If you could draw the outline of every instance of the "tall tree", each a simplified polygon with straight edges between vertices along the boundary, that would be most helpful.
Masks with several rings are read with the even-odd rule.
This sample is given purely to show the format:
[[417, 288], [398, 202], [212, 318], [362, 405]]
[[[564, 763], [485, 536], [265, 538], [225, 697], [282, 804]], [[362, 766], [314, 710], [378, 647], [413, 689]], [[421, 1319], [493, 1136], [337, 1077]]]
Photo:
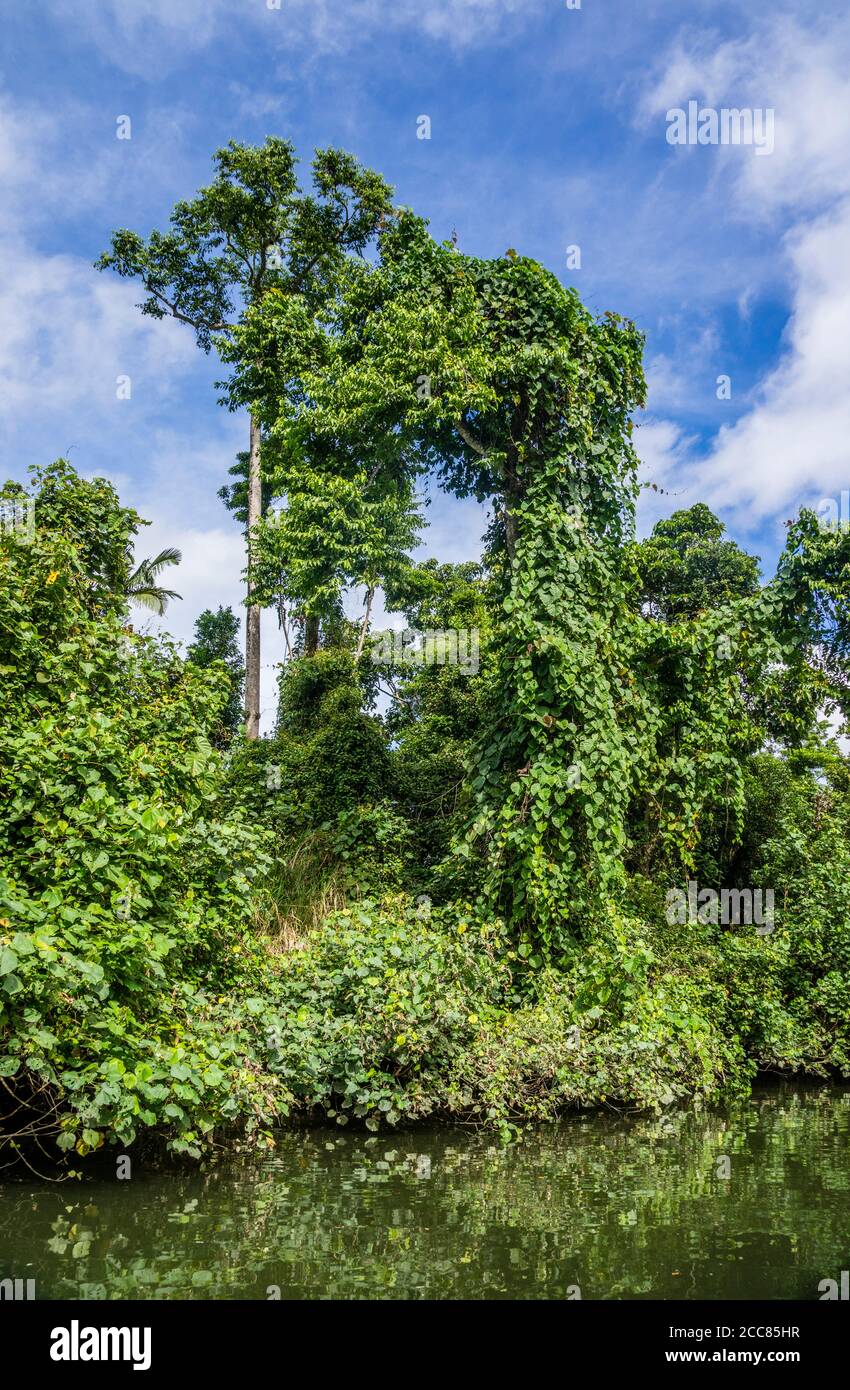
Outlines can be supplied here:
[[304, 628], [304, 653], [311, 656], [318, 647], [320, 629], [334, 623], [344, 592], [354, 587], [363, 590], [363, 609], [355, 641], [355, 661], [363, 656], [374, 602], [379, 586], [385, 590], [401, 583], [410, 566], [410, 552], [416, 544], [421, 523], [413, 481], [409, 478], [395, 478], [346, 457], [341, 449], [326, 450], [320, 464], [313, 450], [309, 465], [306, 454], [296, 468], [277, 474], [277, 487], [286, 502], [268, 513], [258, 533], [257, 591], [261, 601], [289, 611]]
[[[705, 816], [724, 812], [733, 835], [742, 816], [744, 759], [775, 732], [787, 740], [804, 739], [811, 723], [810, 683], [799, 675], [805, 659], [793, 619], [811, 575], [816, 575], [805, 611], [813, 636], [824, 631], [833, 649], [846, 639], [839, 547], [801, 529], [781, 583], [759, 590], [756, 563], [729, 543], [707, 508], [680, 515], [644, 553], [631, 546], [638, 471], [630, 415], [643, 402], [642, 338], [633, 324], [610, 312], [598, 319], [545, 268], [514, 253], [484, 261], [436, 243], [413, 214], [403, 214], [381, 235], [378, 265], [347, 278], [321, 351], [303, 354], [307, 369], [288, 393], [272, 431], [283, 456], [374, 459], [382, 477], [402, 479], [428, 467], [454, 492], [495, 503], [486, 557], [493, 614], [482, 688], [483, 720], [469, 786], [472, 811], [460, 852], [484, 870], [483, 892], [520, 938], [520, 953], [535, 958], [565, 950], [622, 887], [624, 859], [639, 807], [645, 859], [691, 868]], [[272, 342], [282, 308], [271, 295], [246, 327]], [[752, 688], [752, 672], [770, 687], [764, 700]]]
[[[642, 400], [641, 337], [630, 323], [610, 314], [598, 320], [545, 268], [512, 252], [494, 261], [474, 258], [433, 240], [421, 220], [404, 213], [381, 237], [381, 262], [372, 275], [350, 285], [331, 342], [335, 360], [310, 373], [301, 387], [314, 434], [345, 443], [363, 458], [383, 448], [435, 472], [454, 493], [495, 503], [488, 558], [499, 615], [487, 676], [492, 696], [471, 784], [475, 807], [465, 851], [488, 867], [487, 893], [521, 935], [534, 932], [546, 947], [556, 946], [591, 895], [597, 901], [619, 865], [632, 780], [628, 728], [641, 717], [612, 632], [621, 605], [619, 553], [630, 531], [636, 460], [630, 441], [630, 412]], [[293, 447], [304, 428], [303, 412], [287, 423]]]
[[[336, 279], [348, 256], [361, 256], [391, 208], [391, 191], [382, 179], [343, 151], [317, 150], [312, 166], [312, 191], [306, 194], [298, 184], [294, 147], [289, 141], [270, 136], [261, 147], [230, 143], [214, 155], [215, 179], [192, 199], [175, 204], [168, 232], [153, 231], [147, 239], [127, 229], [118, 230], [97, 265], [141, 282], [146, 293], [141, 312], [159, 318], [171, 316], [191, 327], [205, 352], [215, 346], [225, 361], [239, 365], [237, 331], [250, 310], [271, 294], [289, 305], [294, 321], [315, 321], [334, 294]], [[260, 605], [255, 601], [253, 545], [262, 510], [261, 448], [262, 436], [258, 399], [265, 383], [261, 370], [240, 372], [238, 386], [225, 382], [225, 402], [232, 408], [247, 406], [249, 413], [249, 450], [246, 507], [248, 557], [247, 574], [245, 729], [248, 738], [258, 738], [260, 697]]]

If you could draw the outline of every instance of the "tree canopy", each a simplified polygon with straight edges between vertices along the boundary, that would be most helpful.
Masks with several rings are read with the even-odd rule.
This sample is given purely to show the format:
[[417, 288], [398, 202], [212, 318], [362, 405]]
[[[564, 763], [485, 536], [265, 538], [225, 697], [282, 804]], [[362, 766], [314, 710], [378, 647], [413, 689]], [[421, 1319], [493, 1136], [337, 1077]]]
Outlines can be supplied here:
[[[179, 1152], [200, 1157], [232, 1123], [257, 1136], [292, 1110], [373, 1129], [435, 1114], [487, 1121], [509, 1140], [518, 1123], [609, 1100], [653, 1108], [745, 1090], [758, 1067], [850, 1076], [850, 771], [835, 734], [850, 714], [850, 535], [801, 510], [771, 579], [703, 503], [676, 511], [637, 541], [634, 419], [645, 398], [642, 333], [617, 313], [592, 314], [548, 269], [514, 252], [485, 260], [434, 239], [421, 217], [390, 207], [384, 182], [336, 151], [317, 154], [311, 195], [296, 188], [292, 146], [272, 140], [258, 151], [231, 145], [217, 156], [217, 179], [147, 241], [119, 232], [105, 263], [146, 285], [145, 313], [181, 316], [229, 365], [226, 400], [251, 411], [250, 449], [234, 464], [226, 500], [249, 534], [249, 607], [274, 606], [286, 636], [275, 730], [258, 739], [251, 693], [243, 730], [238, 692], [259, 674], [251, 639], [243, 670], [232, 609], [204, 610], [185, 656], [165, 638], [138, 636], [129, 622], [134, 542], [144, 522], [104, 479], [83, 480], [66, 461], [35, 469], [31, 491], [8, 483], [0, 499], [34, 506], [34, 533], [0, 532], [0, 1034], [0, 1124], [15, 1144], [49, 1137], [78, 1154], [152, 1130]], [[482, 503], [482, 553], [454, 565], [416, 554], [434, 487]], [[765, 887], [779, 906], [769, 924], [690, 911], [692, 899]], [[373, 618], [380, 598], [394, 613], [392, 641]]]

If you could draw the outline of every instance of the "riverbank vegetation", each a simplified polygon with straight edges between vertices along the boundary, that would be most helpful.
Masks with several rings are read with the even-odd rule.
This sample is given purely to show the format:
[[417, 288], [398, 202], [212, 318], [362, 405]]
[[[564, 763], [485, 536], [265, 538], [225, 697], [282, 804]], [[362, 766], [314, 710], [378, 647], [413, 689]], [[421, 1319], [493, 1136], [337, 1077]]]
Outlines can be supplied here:
[[[850, 1076], [850, 778], [834, 734], [846, 715], [850, 537], [802, 511], [770, 581], [704, 504], [681, 509], [637, 541], [634, 418], [644, 400], [641, 334], [613, 312], [596, 318], [546, 269], [514, 252], [485, 261], [433, 240], [423, 220], [393, 206], [383, 181], [336, 151], [318, 155], [312, 194], [298, 190], [291, 147], [273, 140], [261, 149], [221, 152], [216, 182], [147, 242], [121, 231], [103, 264], [143, 282], [145, 312], [180, 316], [225, 363], [224, 403], [250, 412], [250, 448], [235, 464], [223, 497], [246, 532], [249, 640], [243, 667], [233, 612], [203, 613], [190, 649], [138, 631], [131, 593], [139, 518], [104, 480], [87, 480], [62, 460], [2, 489], [3, 514], [35, 518], [0, 535], [0, 1123], [7, 1152], [77, 1155], [155, 1135], [176, 1153], [198, 1158], [233, 1129], [259, 1138], [295, 1115], [375, 1128], [443, 1115], [489, 1123], [504, 1135], [575, 1106], [696, 1104], [748, 1088], [758, 1069]], [[423, 531], [423, 499], [439, 490], [481, 502], [483, 557], [461, 565], [413, 559]], [[259, 611], [274, 614], [287, 641], [274, 731], [257, 738]], [[771, 920], [723, 919], [698, 903], [699, 890], [771, 890]], [[409, 641], [386, 642], [372, 620], [378, 594], [404, 620]], [[667, 896], [692, 886], [698, 909], [678, 919]]]

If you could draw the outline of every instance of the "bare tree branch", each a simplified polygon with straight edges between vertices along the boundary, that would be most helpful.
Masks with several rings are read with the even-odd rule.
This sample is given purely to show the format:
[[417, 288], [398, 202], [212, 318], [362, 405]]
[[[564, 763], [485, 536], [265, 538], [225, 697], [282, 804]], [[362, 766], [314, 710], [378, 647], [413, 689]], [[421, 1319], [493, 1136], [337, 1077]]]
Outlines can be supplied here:
[[458, 431], [464, 441], [474, 452], [483, 457], [487, 455], [489, 451], [472, 435], [462, 420], [457, 422]]

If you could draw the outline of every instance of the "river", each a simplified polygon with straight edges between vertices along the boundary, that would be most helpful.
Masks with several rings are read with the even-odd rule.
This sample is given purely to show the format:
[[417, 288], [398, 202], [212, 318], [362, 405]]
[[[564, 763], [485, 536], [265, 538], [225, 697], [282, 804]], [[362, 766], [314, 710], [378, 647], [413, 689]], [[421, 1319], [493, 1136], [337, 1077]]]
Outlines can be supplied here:
[[282, 1133], [267, 1154], [227, 1159], [205, 1171], [149, 1171], [133, 1160], [130, 1178], [120, 1179], [102, 1160], [97, 1176], [58, 1185], [26, 1178], [0, 1188], [0, 1276], [34, 1280], [36, 1298], [280, 1298], [817, 1299], [819, 1283], [850, 1267], [850, 1088], [779, 1086], [757, 1089], [749, 1100], [711, 1111], [672, 1110], [657, 1118], [593, 1112], [529, 1131], [520, 1143], [506, 1149], [482, 1131], [436, 1126], [377, 1136], [328, 1129]]

